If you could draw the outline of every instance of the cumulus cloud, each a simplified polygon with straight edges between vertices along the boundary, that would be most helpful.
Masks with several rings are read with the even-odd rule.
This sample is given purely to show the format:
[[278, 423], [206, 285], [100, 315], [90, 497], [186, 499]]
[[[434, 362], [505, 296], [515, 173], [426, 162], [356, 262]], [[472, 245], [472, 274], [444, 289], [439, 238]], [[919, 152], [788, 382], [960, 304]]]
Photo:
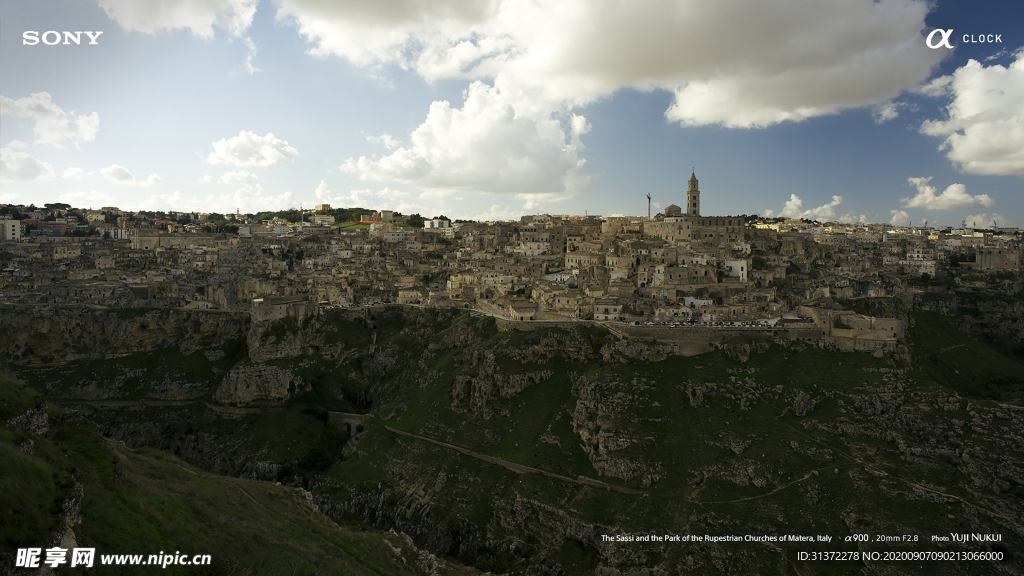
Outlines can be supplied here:
[[502, 89], [479, 82], [470, 85], [462, 108], [454, 108], [446, 101], [432, 103], [426, 119], [410, 136], [411, 143], [378, 160], [363, 157], [348, 160], [340, 166], [341, 170], [355, 174], [362, 180], [395, 181], [414, 185], [433, 192], [484, 192], [522, 194], [578, 193], [588, 190], [591, 178], [578, 172], [585, 162], [579, 155], [583, 145], [578, 138], [591, 128], [583, 116], [573, 115], [568, 118], [568, 139], [560, 121], [545, 111], [533, 112], [516, 106]]
[[331, 191], [325, 181], [321, 180], [314, 191], [315, 202], [330, 204], [335, 207], [358, 207], [372, 209], [394, 210], [405, 214], [420, 213], [425, 216], [429, 214], [438, 214], [451, 212], [453, 217], [457, 212], [457, 205], [447, 202], [451, 199], [443, 199], [440, 203], [426, 197], [425, 193], [415, 194], [390, 188], [376, 189], [363, 189], [351, 190], [346, 193], [336, 194]]
[[117, 184], [128, 186], [141, 186], [146, 187], [160, 183], [161, 179], [157, 174], [150, 174], [145, 180], [137, 181], [129, 171], [125, 167], [115, 164], [99, 170], [104, 179]]
[[911, 92], [927, 96], [934, 97], [944, 96], [949, 94], [950, 88], [953, 78], [952, 76], [947, 75], [932, 79], [910, 90]]
[[1016, 52], [1016, 59], [1007, 67], [996, 64], [987, 67], [973, 59], [953, 73], [945, 82], [953, 98], [947, 109], [948, 119], [925, 121], [920, 128], [924, 134], [945, 138], [939, 149], [947, 151], [947, 158], [964, 172], [975, 174], [1024, 176], [1024, 48]]
[[240, 36], [250, 27], [259, 0], [162, 0], [158, 2], [140, 2], [136, 0], [98, 0], [97, 4], [106, 12], [107, 16], [118, 23], [123, 29], [151, 34], [161, 30], [188, 29], [194, 34], [206, 38], [212, 38], [214, 25], [235, 36]]
[[894, 226], [903, 226], [907, 225], [910, 221], [908, 213], [905, 211], [892, 209], [894, 210], [890, 210], [892, 217], [889, 223]]
[[834, 220], [836, 216], [835, 207], [840, 205], [843, 201], [842, 196], [834, 195], [831, 202], [818, 207], [806, 210], [803, 209], [803, 201], [795, 194], [791, 194], [790, 200], [785, 203], [783, 209], [779, 212], [779, 216], [791, 218], [806, 218], [804, 219], [823, 221]]
[[476, 214], [469, 217], [470, 220], [485, 221], [503, 221], [518, 220], [522, 215], [524, 211], [512, 209], [507, 206], [502, 207], [497, 204], [492, 204], [488, 210]]
[[254, 184], [258, 182], [258, 178], [256, 175], [246, 171], [230, 171], [224, 173], [219, 180], [220, 183], [231, 185], [235, 185]]
[[929, 5], [920, 0], [887, 0], [871, 3], [847, 1], [814, 4], [792, 0], [767, 4], [737, 0], [709, 3], [698, 0], [659, 0], [641, 3], [618, 0], [583, 2], [498, 0], [477, 3], [443, 0], [338, 5], [314, 0], [279, 0], [278, 19], [293, 23], [318, 55], [335, 54], [363, 66], [392, 62], [414, 70], [426, 79], [508, 77], [517, 85], [542, 89], [551, 100], [586, 103], [623, 87], [668, 89], [677, 95], [668, 119], [690, 125], [713, 124], [742, 127], [763, 126], [884, 102], [925, 80], [945, 52], [926, 49], [922, 34]]
[[18, 140], [12, 140], [8, 143], [8, 147], [14, 149], [22, 149], [27, 148], [27, 144], [25, 142]]
[[211, 164], [228, 164], [240, 167], [257, 167], [268, 168], [291, 162], [298, 154], [298, 150], [288, 145], [286, 141], [280, 140], [270, 133], [265, 136], [259, 136], [252, 132], [243, 130], [235, 137], [222, 139], [212, 144], [214, 151], [208, 157], [206, 161]]
[[116, 199], [108, 194], [92, 190], [90, 191], [78, 191], [61, 194], [58, 198], [60, 202], [69, 204], [76, 207], [85, 207], [111, 205], [116, 203]]
[[838, 221], [843, 224], [862, 223], [867, 223], [867, 216], [863, 214], [859, 216], [859, 217], [848, 213], [843, 215], [839, 217]]
[[967, 208], [977, 205], [983, 207], [989, 207], [994, 204], [994, 200], [986, 194], [974, 196], [967, 194], [964, 184], [951, 184], [940, 194], [936, 196], [936, 187], [928, 185], [932, 177], [925, 178], [908, 178], [909, 182], [917, 188], [918, 192], [914, 197], [900, 199], [905, 208], [922, 208], [930, 210], [951, 210]]
[[233, 212], [237, 210], [244, 212], [256, 212], [264, 210], [278, 210], [297, 207], [294, 195], [289, 191], [276, 194], [270, 193], [264, 193], [262, 186], [257, 183], [243, 184], [232, 193], [216, 195], [209, 195], [200, 201], [192, 203], [198, 206], [211, 206], [217, 212]]
[[367, 136], [366, 140], [372, 143], [378, 143], [382, 145], [388, 150], [392, 150], [400, 146], [400, 142], [387, 133], [385, 133], [378, 136]]
[[[361, 158], [345, 166], [366, 179], [389, 179], [430, 188], [505, 192], [517, 186], [507, 178], [507, 169], [520, 162], [533, 172], [528, 180], [547, 192], [562, 184], [561, 192], [585, 189], [590, 182], [573, 167], [581, 147], [553, 154], [567, 144], [548, 129], [578, 108], [625, 88], [669, 91], [675, 98], [665, 113], [667, 120], [690, 126], [714, 124], [737, 128], [752, 128], [839, 112], [844, 109], [879, 105], [924, 82], [947, 51], [928, 50], [922, 34], [930, 4], [923, 0], [808, 2], [793, 0], [774, 2], [679, 0], [566, 2], [562, 0], [465, 2], [458, 0], [417, 0], [339, 4], [312, 0], [278, 0], [277, 20], [293, 24], [309, 43], [312, 55], [340, 55], [374, 75], [387, 64], [413, 71], [428, 81], [458, 78], [471, 82], [467, 101], [486, 93], [494, 116], [473, 133], [477, 142], [491, 144], [470, 155], [455, 149], [447, 138], [426, 138], [468, 109], [454, 109], [447, 102], [434, 102], [426, 120], [416, 131], [425, 137], [377, 162]], [[499, 155], [508, 151], [515, 153], [507, 164]], [[492, 170], [489, 178], [482, 178], [483, 170]]]
[[159, 211], [190, 211], [194, 208], [194, 204], [187, 201], [178, 189], [171, 193], [157, 193], [155, 192], [135, 206], [129, 206], [128, 209], [135, 209]]
[[86, 172], [84, 169], [76, 167], [68, 167], [63, 173], [61, 178], [66, 179], [78, 180], [83, 178], [86, 176]]
[[186, 196], [179, 189], [171, 193], [154, 193], [133, 206], [129, 206], [130, 209], [192, 211], [215, 212], [224, 214], [233, 213], [238, 210], [244, 213], [251, 213], [268, 210], [281, 210], [299, 207], [292, 192], [266, 193], [259, 184], [248, 184], [239, 187], [235, 191], [223, 194], [212, 194], [204, 196]]
[[322, 180], [314, 191], [314, 194], [317, 199], [323, 203], [331, 204], [331, 191], [327, 189], [326, 181]]
[[873, 109], [872, 114], [873, 119], [876, 124], [882, 124], [898, 117], [897, 103], [892, 102], [888, 102], [877, 106]]
[[0, 95], [0, 113], [20, 117], [31, 118], [34, 122], [33, 131], [36, 136], [35, 144], [45, 144], [64, 149], [69, 142], [77, 148], [79, 141], [93, 141], [98, 130], [99, 116], [96, 111], [89, 115], [75, 115], [74, 110], [66, 112], [52, 102], [50, 93], [38, 92], [17, 100]]
[[20, 182], [38, 180], [49, 180], [54, 178], [55, 174], [51, 165], [35, 158], [29, 154], [15, 151], [8, 147], [0, 148], [0, 180], [10, 182]]
[[993, 223], [998, 227], [1005, 227], [1009, 226], [1009, 220], [1000, 214], [996, 213], [990, 214], [982, 213], [974, 215], [967, 215], [964, 219], [967, 226], [979, 228], [988, 228], [992, 227]]
[[200, 183], [209, 184], [243, 185], [250, 184], [256, 184], [258, 181], [258, 176], [247, 171], [230, 171], [225, 173], [216, 179], [209, 175], [204, 176], [200, 179]]
[[383, 209], [399, 211], [405, 214], [420, 213], [424, 215], [446, 213], [445, 208], [452, 209], [454, 205], [450, 204], [425, 201], [422, 194], [416, 195], [403, 191], [389, 188], [377, 189], [379, 190], [368, 189], [350, 190], [347, 194], [331, 195], [328, 190], [325, 199], [329, 198], [332, 205], [355, 207], [361, 207], [371, 209]]

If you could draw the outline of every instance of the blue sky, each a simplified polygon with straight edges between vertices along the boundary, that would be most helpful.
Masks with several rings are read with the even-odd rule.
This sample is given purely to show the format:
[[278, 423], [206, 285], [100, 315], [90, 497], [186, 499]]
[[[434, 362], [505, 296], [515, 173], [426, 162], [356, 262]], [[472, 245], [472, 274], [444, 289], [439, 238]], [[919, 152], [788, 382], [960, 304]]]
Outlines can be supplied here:
[[[283, 0], [139, 1], [119, 0], [6, 0], [0, 4], [0, 202], [66, 202], [85, 207], [246, 212], [326, 203], [477, 219], [505, 219], [531, 213], [645, 214], [647, 192], [657, 208], [682, 201], [691, 168], [701, 181], [703, 213], [783, 215], [833, 220], [929, 224], [1024, 225], [1024, 8], [1020, 2], [813, 1], [654, 0], [640, 4], [616, 0], [358, 1]], [[102, 30], [96, 44], [25, 44], [24, 32]], [[926, 38], [933, 29], [951, 30], [952, 49], [927, 47]], [[964, 43], [963, 35], [999, 34], [1001, 42]]]

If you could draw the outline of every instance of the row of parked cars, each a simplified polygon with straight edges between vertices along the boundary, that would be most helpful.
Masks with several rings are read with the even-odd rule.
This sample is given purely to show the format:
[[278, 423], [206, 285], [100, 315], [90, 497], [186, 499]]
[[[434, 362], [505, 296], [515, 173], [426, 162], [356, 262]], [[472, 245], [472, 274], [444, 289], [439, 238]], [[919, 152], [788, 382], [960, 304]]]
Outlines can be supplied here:
[[660, 326], [673, 327], [696, 326], [733, 327], [776, 327], [779, 325], [766, 320], [761, 321], [744, 321], [722, 322], [705, 322], [693, 321], [673, 322], [635, 321], [630, 324], [636, 326]]

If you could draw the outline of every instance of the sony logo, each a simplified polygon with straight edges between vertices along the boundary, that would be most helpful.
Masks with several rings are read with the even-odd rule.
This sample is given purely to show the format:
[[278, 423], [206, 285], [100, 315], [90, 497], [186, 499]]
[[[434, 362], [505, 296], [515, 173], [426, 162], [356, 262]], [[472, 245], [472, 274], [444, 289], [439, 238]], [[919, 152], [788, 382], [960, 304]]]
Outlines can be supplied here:
[[65, 31], [61, 32], [51, 30], [40, 33], [39, 31], [25, 31], [23, 34], [23, 45], [37, 45], [42, 39], [42, 43], [50, 46], [63, 43], [65, 45], [72, 44], [81, 44], [81, 35], [85, 34], [89, 40], [88, 44], [98, 44], [97, 39], [104, 32], [100, 31]]

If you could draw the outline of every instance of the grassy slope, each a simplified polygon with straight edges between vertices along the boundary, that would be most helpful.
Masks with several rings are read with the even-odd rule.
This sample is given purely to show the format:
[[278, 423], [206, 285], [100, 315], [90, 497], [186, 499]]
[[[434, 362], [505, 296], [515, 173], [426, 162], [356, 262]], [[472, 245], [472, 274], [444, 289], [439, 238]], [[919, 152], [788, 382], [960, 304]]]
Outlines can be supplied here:
[[[635, 533], [649, 531], [679, 534], [830, 534], [838, 538], [856, 533], [928, 535], [967, 531], [1003, 533], [1009, 547], [1023, 547], [1022, 540], [997, 519], [1004, 498], [1024, 499], [1022, 488], [1014, 484], [1005, 493], [994, 492], [966, 473], [958, 455], [968, 445], [976, 457], [1022, 459], [1006, 423], [976, 417], [999, 411], [990, 389], [1012, 392], [1020, 365], [957, 333], [935, 317], [919, 316], [912, 337], [916, 361], [899, 387], [878, 371], [891, 365], [867, 354], [826, 352], [809, 346], [773, 347], [741, 365], [719, 352], [652, 363], [578, 363], [560, 359], [523, 363], [505, 355], [506, 349], [528, 345], [525, 333], [497, 333], [483, 326], [488, 320], [435, 314], [425, 321], [444, 329], [421, 338], [386, 313], [376, 319], [378, 354], [398, 358], [398, 367], [382, 376], [392, 392], [359, 441], [360, 456], [333, 466], [326, 474], [334, 481], [317, 492], [342, 502], [379, 495], [412, 534], [419, 525], [417, 544], [438, 547], [437, 527], [471, 525], [467, 539], [515, 542], [514, 552], [495, 556], [445, 541], [440, 548], [484, 569], [511, 569], [539, 558], [579, 574], [601, 563], [597, 549], [584, 538], [566, 538], [562, 526], [573, 521]], [[656, 481], [635, 497], [532, 475], [521, 475], [414, 439], [397, 437], [382, 428], [380, 417], [390, 426], [456, 444], [490, 455], [569, 476], [598, 476], [570, 423], [577, 401], [570, 375], [585, 375], [606, 405], [622, 404], [596, 419], [604, 431], [638, 440], [612, 456], [661, 466], [662, 478]], [[551, 370], [554, 376], [509, 398], [488, 400], [488, 414], [452, 410], [452, 375], [475, 373], [458, 347], [421, 355], [427, 342], [455, 331], [462, 323], [478, 331], [470, 346], [494, 351], [501, 371], [507, 374]], [[825, 545], [662, 546], [632, 564], [681, 568], [693, 561], [699, 572], [792, 572], [796, 550], [855, 550], [853, 543]], [[300, 373], [317, 387], [304, 401], [353, 412], [360, 408], [360, 384], [349, 375], [359, 372], [364, 358], [356, 354], [339, 365], [312, 357], [273, 362]], [[315, 435], [292, 444], [313, 418], [285, 414], [246, 416], [242, 421], [273, 462], [295, 457], [318, 441]], [[344, 340], [348, 349], [367, 350], [372, 329], [339, 315], [330, 337]], [[853, 404], [889, 394], [897, 405], [879, 414], [866, 414]], [[800, 572], [859, 573], [863, 564], [799, 565]], [[793, 414], [792, 398], [800, 392], [819, 401], [803, 418]], [[706, 387], [704, 403], [694, 407], [686, 390], [691, 385]], [[422, 386], [416, 383], [421, 358], [434, 378]], [[901, 550], [908, 546], [871, 543], [864, 550]], [[961, 394], [953, 410], [940, 408], [942, 399]], [[930, 565], [926, 571], [957, 571], [957, 566]], [[965, 387], [945, 373], [964, 373]], [[536, 507], [512, 514], [525, 501]], [[991, 567], [980, 564], [971, 567], [984, 574]], [[428, 520], [416, 515], [426, 504]]]
[[921, 367], [936, 381], [964, 395], [1001, 400], [1009, 400], [1024, 397], [1024, 365], [1020, 360], [1004, 356], [984, 342], [972, 338], [956, 330], [945, 318], [934, 313], [914, 313], [913, 318], [915, 323], [914, 336], [914, 350]]
[[[955, 410], [932, 409], [955, 391], [934, 381], [928, 367], [909, 370], [901, 391], [879, 371], [890, 364], [869, 354], [829, 352], [806, 346], [773, 347], [740, 365], [719, 352], [688, 358], [673, 357], [657, 363], [576, 364], [555, 360], [521, 366], [509, 358], [501, 360], [506, 373], [553, 369], [553, 377], [510, 398], [491, 400], [488, 416], [451, 410], [452, 350], [439, 353], [430, 367], [441, 374], [430, 387], [405, 386], [378, 414], [392, 417], [386, 424], [516, 462], [571, 476], [598, 477], [569, 422], [576, 403], [568, 373], [584, 374], [590, 381], [607, 382], [606, 398], [628, 393], [632, 403], [603, 422], [607, 431], [649, 439], [619, 453], [624, 457], [662, 465], [665, 477], [636, 497], [572, 485], [537, 476], [521, 476], [440, 448], [392, 435], [374, 421], [359, 446], [366, 456], [336, 466], [331, 472], [341, 488], [323, 490], [343, 501], [382, 482], [400, 508], [404, 500], [430, 498], [442, 524], [465, 518], [493, 538], [501, 538], [503, 527], [495, 525], [494, 504], [527, 497], [568, 511], [580, 521], [617, 527], [628, 533], [794, 534], [848, 536], [854, 533], [931, 535], [965, 531], [997, 531], [1020, 546], [1020, 537], [993, 518], [1001, 514], [990, 493], [980, 495], [952, 460], [933, 456], [916, 458], [882, 431], [891, 430], [905, 443], [941, 452], [933, 438], [956, 420], [969, 421], [968, 409], [997, 409], [992, 401], [959, 402]], [[783, 573], [790, 569], [798, 549], [857, 550], [852, 543], [826, 545], [741, 546], [736, 563], [726, 562], [718, 569], [744, 571], [760, 561]], [[577, 574], [597, 563], [568, 544], [559, 549], [525, 547], [523, 554], [539, 554]], [[857, 399], [870, 400], [883, 388], [899, 397], [897, 408], [881, 414], [865, 414], [852, 406]], [[1011, 456], [1001, 436], [1014, 431], [997, 429], [993, 434], [968, 433], [973, 449]], [[1015, 366], [981, 354], [968, 361], [980, 374], [1011, 374]], [[792, 413], [792, 398], [802, 392], [819, 401], [811, 413], [801, 418]], [[686, 384], [718, 385], [698, 408], [690, 405]], [[497, 350], [523, 340], [523, 334], [496, 335], [478, 344]], [[430, 490], [435, 478], [459, 478], [458, 491]], [[663, 560], [680, 563], [693, 547], [665, 548]], [[875, 550], [915, 549], [906, 544], [872, 543], [860, 549]], [[859, 571], [863, 565], [828, 566], [828, 573]], [[730, 439], [750, 443], [739, 454], [729, 448]], [[923, 323], [934, 343], [950, 346]], [[738, 399], [744, 389], [752, 394], [746, 407]], [[690, 482], [706, 473], [707, 479], [695, 486]], [[766, 481], [761, 487], [752, 481], [756, 476]], [[749, 469], [750, 483], [741, 476]]]
[[[30, 437], [22, 432], [0, 427], [0, 535], [4, 557], [20, 547], [45, 546], [56, 527], [62, 501], [71, 493], [76, 474], [84, 486], [81, 524], [74, 529], [80, 546], [96, 547], [99, 554], [181, 552], [191, 554], [211, 554], [214, 565], [192, 573], [209, 574], [415, 574], [416, 552], [398, 536], [376, 532], [356, 532], [341, 528], [307, 505], [298, 491], [273, 484], [205, 474], [169, 455], [153, 450], [131, 451], [119, 443], [100, 437], [91, 425], [73, 420], [56, 426], [54, 435], [48, 440], [37, 437], [31, 456], [16, 447]], [[3, 420], [39, 404], [39, 395], [6, 377], [0, 377]], [[470, 573], [467, 569], [445, 565], [440, 573]], [[190, 574], [184, 567], [168, 567], [168, 574]], [[393, 547], [401, 549], [401, 557], [393, 553]]]

